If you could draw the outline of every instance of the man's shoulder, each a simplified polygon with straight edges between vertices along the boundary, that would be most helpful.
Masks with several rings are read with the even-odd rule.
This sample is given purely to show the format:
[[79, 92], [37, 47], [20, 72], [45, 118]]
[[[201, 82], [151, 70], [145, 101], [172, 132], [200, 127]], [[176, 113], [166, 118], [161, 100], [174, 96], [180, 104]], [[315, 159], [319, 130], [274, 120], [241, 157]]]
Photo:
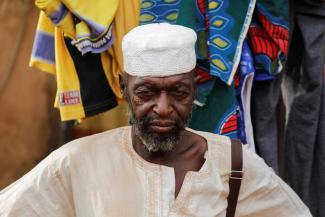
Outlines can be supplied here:
[[227, 136], [216, 134], [209, 132], [194, 130], [190, 128], [187, 128], [189, 131], [202, 137], [206, 140], [208, 144], [208, 148], [212, 151], [215, 152], [215, 151], [224, 153], [226, 151], [230, 151], [231, 145], [230, 147], [231, 141], [231, 139]]
[[128, 127], [123, 127], [117, 128], [103, 132], [84, 137], [74, 140], [62, 146], [60, 149], [66, 149], [72, 152], [86, 151], [86, 150], [90, 151], [92, 149], [99, 148], [97, 147], [102, 146], [112, 148], [119, 146], [123, 143], [123, 140], [130, 130], [130, 127], [126, 126]]
[[206, 141], [208, 145], [208, 150], [206, 155], [211, 161], [214, 166], [220, 174], [220, 175], [224, 175], [229, 173], [231, 170], [231, 141], [229, 137], [221, 135], [208, 132], [195, 130], [188, 128], [187, 129], [187, 130], [200, 136], [204, 138]]
[[[230, 173], [231, 169], [231, 139], [230, 137], [212, 133], [208, 132], [199, 131], [191, 129], [187, 129], [190, 131], [205, 138], [208, 143], [208, 152], [215, 165], [218, 167], [219, 172], [223, 171], [225, 173]], [[263, 170], [264, 172], [270, 170], [266, 165], [263, 159], [261, 158], [255, 153], [247, 146], [243, 144], [243, 151], [242, 149], [243, 159], [243, 163], [244, 169], [243, 167], [244, 172], [249, 173], [253, 172], [257, 170]]]
[[[231, 144], [231, 138], [227, 136], [220, 135], [207, 132], [197, 131], [192, 131], [204, 137], [208, 142], [208, 146], [210, 158], [213, 160], [220, 174], [229, 176], [231, 171], [231, 160], [232, 156], [231, 153], [232, 149]], [[243, 165], [243, 172], [245, 177], [243, 181], [245, 184], [249, 179], [249, 181], [256, 180], [260, 180], [264, 177], [274, 176], [275, 175], [273, 171], [270, 167], [265, 164], [264, 160], [260, 157], [246, 145], [242, 145]]]
[[48, 162], [55, 161], [67, 161], [71, 164], [71, 161], [78, 161], [81, 159], [85, 159], [89, 157], [99, 156], [104, 153], [107, 156], [114, 155], [122, 150], [121, 146], [125, 143], [123, 141], [130, 131], [130, 127], [121, 127], [96, 134], [95, 134], [77, 139], [65, 144], [51, 153], [45, 160], [50, 161]]

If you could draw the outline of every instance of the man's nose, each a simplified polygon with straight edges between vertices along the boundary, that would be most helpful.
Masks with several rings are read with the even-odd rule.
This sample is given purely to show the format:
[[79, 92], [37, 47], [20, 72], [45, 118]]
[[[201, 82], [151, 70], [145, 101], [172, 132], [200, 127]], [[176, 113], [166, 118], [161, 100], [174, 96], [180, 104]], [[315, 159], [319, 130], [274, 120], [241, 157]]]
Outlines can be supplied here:
[[157, 96], [157, 100], [153, 109], [154, 112], [161, 117], [168, 117], [172, 112], [172, 106], [169, 98], [167, 93], [165, 92], [161, 92], [159, 96], [158, 98]]

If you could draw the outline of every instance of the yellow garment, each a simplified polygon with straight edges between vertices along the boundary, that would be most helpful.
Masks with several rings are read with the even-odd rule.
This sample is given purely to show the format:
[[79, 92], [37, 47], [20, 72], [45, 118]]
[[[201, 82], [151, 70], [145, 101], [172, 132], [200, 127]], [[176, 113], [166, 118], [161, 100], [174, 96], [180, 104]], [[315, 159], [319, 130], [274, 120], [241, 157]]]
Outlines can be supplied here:
[[[36, 33], [32, 55], [30, 61], [30, 65], [39, 69], [56, 75], [58, 88], [55, 103], [55, 107], [59, 108], [62, 121], [71, 120], [79, 120], [85, 118], [85, 113], [81, 99], [79, 79], [72, 59], [68, 51], [64, 41], [64, 36], [71, 38], [76, 47], [83, 53], [88, 52], [101, 52], [102, 65], [109, 83], [115, 94], [121, 99], [121, 95], [119, 91], [118, 77], [118, 73], [121, 72], [121, 67], [115, 62], [120, 62], [122, 58], [121, 54], [118, 52], [119, 57], [110, 56], [107, 50], [111, 45], [112, 39], [112, 22], [119, 5], [119, 0], [98, 0], [89, 8], [89, 2], [84, 0], [74, 1], [65, 0], [61, 1], [57, 0], [36, 0], [35, 3], [41, 10]], [[120, 47], [121, 39], [123, 36], [117, 34], [116, 40], [119, 45], [114, 47]], [[80, 20], [75, 24], [74, 21], [74, 15]], [[120, 26], [123, 30], [129, 26], [126, 24]], [[133, 15], [131, 22], [137, 22]], [[128, 10], [132, 11], [130, 7]]]
[[[108, 51], [101, 54], [103, 67], [107, 78], [112, 89], [115, 95], [120, 102], [122, 101], [123, 97], [120, 90], [119, 79], [119, 75], [123, 70], [123, 62], [122, 49], [121, 45], [123, 36], [133, 28], [138, 26], [140, 9], [141, 4], [141, 0], [120, 0], [119, 5], [115, 17], [113, 21], [113, 28], [114, 42], [112, 46], [108, 50]], [[80, 125], [76, 126], [76, 130], [87, 132], [100, 132], [105, 130], [127, 125], [128, 121], [126, 117], [127, 116], [126, 107], [125, 103], [121, 103], [117, 108], [96, 116], [89, 118], [81, 123]], [[116, 114], [120, 117], [111, 117]]]
[[56, 67], [57, 89], [57, 93], [55, 103], [55, 107], [59, 108], [61, 119], [62, 121], [71, 120], [75, 120], [85, 118], [85, 114], [83, 106], [81, 97], [79, 81], [77, 73], [72, 59], [69, 53], [65, 44], [62, 30], [59, 28], [55, 28], [55, 49]]
[[[40, 14], [38, 22], [37, 29], [35, 37], [33, 50], [32, 53], [29, 64], [30, 67], [35, 67], [41, 70], [49, 73], [54, 74], [56, 73], [54, 55], [55, 57], [54, 48], [54, 29], [55, 27], [51, 20], [46, 16], [44, 12], [41, 11]], [[41, 50], [42, 54], [40, 55], [35, 55], [36, 51], [38, 53], [37, 49], [42, 49], [43, 46], [52, 43], [53, 47], [49, 47], [46, 51]], [[41, 39], [38, 39], [43, 35], [49, 36], [48, 37], [48, 41], [44, 42], [44, 44], [37, 46], [37, 42], [41, 41]], [[51, 53], [48, 58], [43, 56], [45, 55], [43, 54], [49, 54], [47, 53]]]
[[[38, 23], [36, 36], [35, 39], [35, 43], [40, 42], [38, 45], [33, 47], [38, 49], [37, 53], [42, 55], [32, 55], [30, 61], [30, 65], [39, 69], [56, 75], [57, 87], [57, 92], [54, 107], [59, 109], [62, 121], [84, 119], [85, 115], [81, 99], [80, 88], [78, 77], [73, 62], [69, 53], [67, 50], [64, 40], [63, 31], [59, 28], [54, 26], [52, 22], [45, 13], [41, 11]], [[46, 55], [52, 52], [54, 53], [48, 56], [54, 57], [48, 60]], [[46, 47], [47, 45], [53, 43], [53, 47]], [[70, 100], [70, 103], [64, 103], [64, 98], [66, 98], [66, 102]], [[70, 97], [67, 95], [74, 95], [74, 97]], [[46, 40], [42, 39], [46, 36]]]
[[[229, 178], [231, 171], [231, 160], [230, 141], [228, 137], [197, 131], [192, 132], [202, 136], [208, 143], [208, 149], [205, 156], [206, 160], [202, 167], [199, 171], [187, 171], [179, 195], [175, 199], [175, 175], [174, 168], [147, 162], [136, 153], [132, 146], [131, 127], [123, 127], [74, 141], [55, 151], [25, 176], [0, 192], [0, 216], [7, 217], [23, 216], [28, 217], [44, 216], [59, 217], [88, 217], [92, 216], [121, 217], [225, 217], [229, 190]], [[265, 163], [260, 157], [244, 148], [243, 153], [243, 177], [236, 212], [236, 217], [311, 217], [309, 210], [292, 190]]]
[[[99, 53], [107, 49], [112, 44], [109, 43], [111, 34], [110, 28], [119, 4], [119, 0], [96, 0], [96, 2], [89, 6], [89, 1], [85, 0], [35, 0], [35, 5], [49, 16], [54, 24], [62, 29], [67, 36], [74, 40], [74, 43], [82, 53], [90, 52]], [[75, 24], [74, 17], [75, 17], [79, 20]]]
[[119, 6], [116, 13], [115, 18], [113, 22], [113, 27], [114, 43], [109, 49], [107, 54], [102, 54], [103, 64], [104, 69], [107, 77], [109, 81], [110, 85], [118, 100], [122, 100], [122, 95], [120, 90], [119, 79], [119, 75], [123, 70], [123, 64], [122, 47], [121, 47], [123, 36], [139, 24], [139, 19], [141, 0], [119, 0]]

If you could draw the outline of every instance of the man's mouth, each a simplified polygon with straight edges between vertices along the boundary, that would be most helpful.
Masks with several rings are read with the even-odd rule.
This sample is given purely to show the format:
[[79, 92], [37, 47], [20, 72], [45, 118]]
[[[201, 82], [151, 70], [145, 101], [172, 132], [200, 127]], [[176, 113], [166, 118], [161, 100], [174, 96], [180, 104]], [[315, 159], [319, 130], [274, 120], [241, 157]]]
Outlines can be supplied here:
[[169, 133], [175, 130], [176, 126], [176, 122], [172, 120], [153, 120], [149, 122], [149, 125], [151, 129], [154, 133]]

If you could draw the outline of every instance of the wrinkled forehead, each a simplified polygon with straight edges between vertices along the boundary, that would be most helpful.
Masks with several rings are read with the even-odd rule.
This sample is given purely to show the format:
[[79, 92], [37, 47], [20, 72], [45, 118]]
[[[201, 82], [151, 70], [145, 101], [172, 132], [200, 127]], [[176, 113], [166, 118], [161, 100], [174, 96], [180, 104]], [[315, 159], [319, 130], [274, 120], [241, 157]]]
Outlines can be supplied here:
[[153, 76], [139, 76], [125, 75], [128, 77], [127, 82], [130, 85], [138, 85], [149, 84], [157, 86], [165, 86], [182, 85], [180, 84], [189, 85], [194, 85], [194, 76], [192, 72], [187, 72], [189, 73], [186, 73], [175, 75], [161, 77]]

